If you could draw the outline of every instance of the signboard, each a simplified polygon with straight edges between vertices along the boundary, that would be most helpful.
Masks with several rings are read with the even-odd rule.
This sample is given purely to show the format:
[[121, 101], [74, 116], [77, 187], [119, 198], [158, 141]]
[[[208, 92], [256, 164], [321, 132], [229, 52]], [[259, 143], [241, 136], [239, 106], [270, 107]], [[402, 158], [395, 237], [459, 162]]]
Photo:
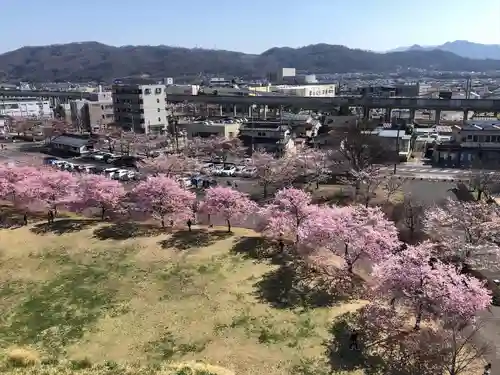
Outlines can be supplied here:
[[166, 77], [166, 84], [169, 85], [173, 85], [174, 81], [172, 77], [168, 77], [167, 79]]

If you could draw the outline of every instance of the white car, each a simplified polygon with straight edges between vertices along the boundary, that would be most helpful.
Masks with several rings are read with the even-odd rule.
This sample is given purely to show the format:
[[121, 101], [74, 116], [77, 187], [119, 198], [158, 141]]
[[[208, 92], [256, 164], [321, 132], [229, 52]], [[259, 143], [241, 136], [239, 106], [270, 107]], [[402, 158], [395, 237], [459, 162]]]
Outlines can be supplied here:
[[108, 168], [103, 171], [105, 172], [103, 172], [106, 177], [114, 179], [116, 174], [119, 170], [118, 168]]
[[244, 172], [246, 168], [247, 167], [241, 166], [237, 166], [235, 169], [234, 176], [239, 177], [243, 176]]
[[256, 172], [256, 168], [254, 167], [248, 167], [246, 168], [245, 168], [242, 174], [243, 177], [251, 177], [255, 176]]
[[220, 165], [215, 165], [212, 170], [211, 173], [213, 175], [219, 176], [222, 175], [224, 166]]
[[222, 169], [221, 174], [223, 176], [229, 177], [234, 176], [234, 175], [236, 171], [236, 167], [231, 165], [227, 165]]
[[101, 161], [105, 159], [104, 158], [106, 154], [101, 152], [97, 152], [91, 155], [91, 157], [95, 160]]
[[182, 187], [183, 186], [184, 188], [188, 188], [192, 186], [191, 178], [185, 177], [183, 177], [178, 180]]

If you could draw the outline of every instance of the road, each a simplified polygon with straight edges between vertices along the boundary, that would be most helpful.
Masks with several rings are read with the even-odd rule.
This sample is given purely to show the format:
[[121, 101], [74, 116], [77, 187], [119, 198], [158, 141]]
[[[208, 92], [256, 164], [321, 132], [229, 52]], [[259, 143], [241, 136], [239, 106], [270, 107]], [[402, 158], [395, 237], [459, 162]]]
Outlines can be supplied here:
[[[470, 176], [470, 171], [465, 169], [443, 168], [438, 168], [419, 164], [409, 163], [405, 163], [397, 166], [395, 175], [401, 178], [410, 179], [437, 180], [451, 181], [452, 182], [459, 180], [468, 180]], [[380, 169], [382, 173], [393, 173], [394, 166], [385, 166]], [[486, 173], [494, 174], [499, 173], [498, 171], [486, 171]]]

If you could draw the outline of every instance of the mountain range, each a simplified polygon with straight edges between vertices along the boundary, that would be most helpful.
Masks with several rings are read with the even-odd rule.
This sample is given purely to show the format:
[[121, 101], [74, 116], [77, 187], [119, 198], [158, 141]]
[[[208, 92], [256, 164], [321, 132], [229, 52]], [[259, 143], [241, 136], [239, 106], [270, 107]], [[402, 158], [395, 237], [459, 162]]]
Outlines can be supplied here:
[[459, 56], [474, 59], [491, 59], [500, 60], [500, 44], [485, 44], [475, 43], [463, 40], [457, 40], [452, 42], [447, 42], [441, 45], [433, 46], [429, 46], [413, 45], [409, 47], [401, 47], [394, 49], [388, 52], [422, 51], [440, 50], [453, 53]]
[[182, 48], [166, 46], [111, 46], [96, 42], [80, 42], [76, 43], [31, 47], [24, 47], [0, 55], [0, 81], [21, 80], [36, 82], [64, 82], [68, 81], [81, 82], [90, 81], [109, 82], [116, 78], [145, 76], [156, 77], [178, 77], [203, 74], [220, 74], [248, 78], [261, 78], [281, 67], [293, 67], [302, 72], [315, 73], [341, 73], [352, 72], [383, 73], [412, 68], [445, 71], [491, 71], [500, 69], [500, 60], [480, 60], [463, 57], [451, 52], [438, 49], [412, 48], [406, 51], [379, 53], [348, 48], [340, 45], [317, 44], [298, 48], [281, 47], [272, 48], [260, 54], [248, 54], [232, 51]]

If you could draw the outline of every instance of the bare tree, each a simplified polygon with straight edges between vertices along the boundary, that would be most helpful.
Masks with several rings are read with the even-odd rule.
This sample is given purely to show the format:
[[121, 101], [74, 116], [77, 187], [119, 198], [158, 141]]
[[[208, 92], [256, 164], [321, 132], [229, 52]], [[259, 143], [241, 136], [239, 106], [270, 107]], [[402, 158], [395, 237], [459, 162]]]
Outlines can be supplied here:
[[371, 130], [363, 124], [359, 124], [358, 127], [352, 127], [348, 129], [348, 131], [340, 136], [340, 145], [339, 150], [345, 162], [348, 166], [349, 170], [356, 172], [360, 172], [372, 168], [374, 164], [382, 162], [389, 156], [387, 150], [380, 141], [379, 138], [371, 134]]
[[389, 203], [390, 199], [397, 193], [400, 192], [402, 187], [404, 183], [404, 181], [394, 176], [387, 176], [383, 181], [380, 187], [385, 192], [386, 196], [386, 203]]
[[481, 200], [484, 195], [487, 198], [497, 189], [500, 182], [499, 178], [497, 173], [489, 171], [483, 169], [481, 164], [476, 164], [476, 166], [471, 169], [469, 175], [469, 185], [470, 189], [477, 192], [477, 201]]
[[378, 168], [372, 166], [364, 170], [360, 171], [351, 171], [351, 176], [353, 177], [349, 180], [354, 183], [355, 189], [355, 198], [359, 198], [364, 205], [368, 207], [372, 199], [376, 196], [376, 192], [384, 182], [387, 177], [381, 174]]
[[402, 222], [408, 230], [410, 239], [412, 241], [415, 239], [416, 235], [423, 227], [423, 221], [425, 213], [425, 208], [424, 204], [418, 201], [410, 195], [409, 195], [404, 198], [402, 209], [403, 209], [402, 216], [404, 217]]
[[473, 326], [467, 325], [453, 325], [446, 330], [446, 337], [443, 338], [442, 344], [444, 363], [444, 370], [450, 375], [455, 375], [468, 374], [477, 368], [478, 363], [481, 363], [483, 358], [491, 352], [492, 348], [490, 343], [484, 341], [478, 337], [478, 333], [484, 326], [484, 321], [478, 321]]

